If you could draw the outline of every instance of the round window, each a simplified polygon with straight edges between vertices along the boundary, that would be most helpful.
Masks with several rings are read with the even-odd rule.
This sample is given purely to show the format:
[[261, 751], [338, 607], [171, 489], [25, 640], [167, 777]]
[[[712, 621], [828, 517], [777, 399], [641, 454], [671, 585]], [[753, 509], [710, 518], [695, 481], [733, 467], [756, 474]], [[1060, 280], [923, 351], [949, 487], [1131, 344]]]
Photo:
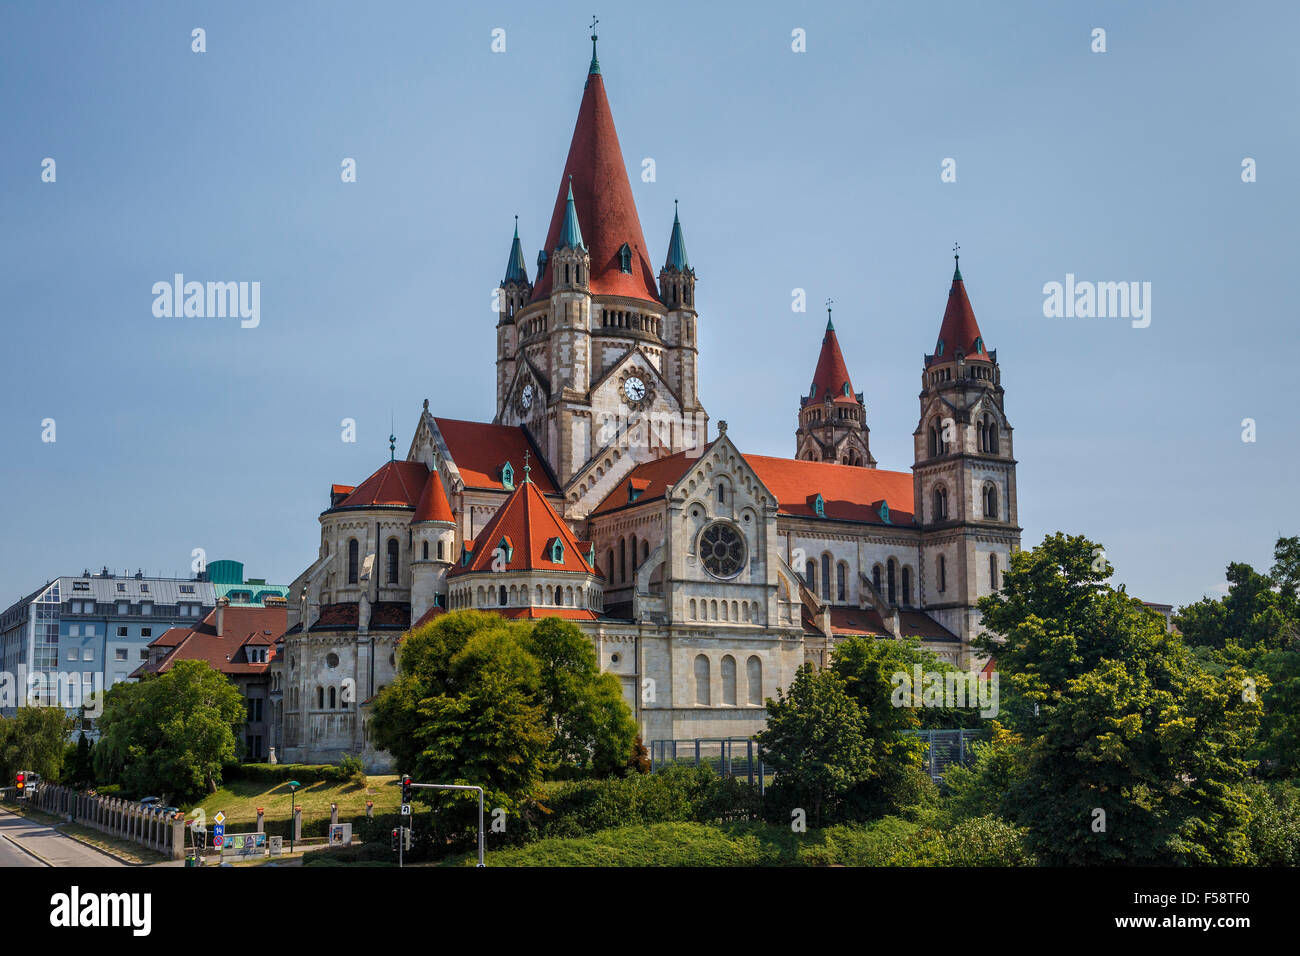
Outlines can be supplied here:
[[699, 552], [707, 572], [718, 578], [731, 578], [738, 574], [744, 566], [746, 558], [746, 548], [744, 538], [733, 526], [724, 522], [715, 522], [704, 529], [700, 537]]
[[339, 662], [339, 658], [336, 653], [330, 652], [326, 657], [326, 665], [330, 668], [334, 668], [338, 666]]
[[616, 653], [611, 655], [611, 663], [615, 664], [619, 663], [620, 659], [621, 659], [619, 654]]

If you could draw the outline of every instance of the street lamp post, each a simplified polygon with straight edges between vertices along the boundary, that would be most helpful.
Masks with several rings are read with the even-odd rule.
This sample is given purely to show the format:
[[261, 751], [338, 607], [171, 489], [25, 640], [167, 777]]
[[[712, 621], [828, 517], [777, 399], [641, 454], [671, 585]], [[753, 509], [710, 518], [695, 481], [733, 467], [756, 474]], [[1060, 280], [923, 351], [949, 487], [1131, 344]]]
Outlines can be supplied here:
[[290, 823], [291, 855], [294, 851], [295, 847], [295, 839], [296, 828], [295, 824], [296, 812], [296, 791], [301, 785], [298, 781], [292, 780], [288, 782], [291, 793], [291, 812]]

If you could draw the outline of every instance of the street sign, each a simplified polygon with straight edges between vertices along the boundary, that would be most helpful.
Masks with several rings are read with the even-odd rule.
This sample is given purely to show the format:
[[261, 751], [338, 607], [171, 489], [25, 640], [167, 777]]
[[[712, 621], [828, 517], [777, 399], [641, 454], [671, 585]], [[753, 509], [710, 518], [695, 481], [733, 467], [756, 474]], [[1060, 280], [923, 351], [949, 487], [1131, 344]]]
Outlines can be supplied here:
[[281, 855], [282, 851], [282, 836], [270, 836], [268, 841], [269, 845], [269, 851], [271, 855]]
[[411, 815], [411, 808], [410, 804], [401, 804], [401, 815], [406, 816]]

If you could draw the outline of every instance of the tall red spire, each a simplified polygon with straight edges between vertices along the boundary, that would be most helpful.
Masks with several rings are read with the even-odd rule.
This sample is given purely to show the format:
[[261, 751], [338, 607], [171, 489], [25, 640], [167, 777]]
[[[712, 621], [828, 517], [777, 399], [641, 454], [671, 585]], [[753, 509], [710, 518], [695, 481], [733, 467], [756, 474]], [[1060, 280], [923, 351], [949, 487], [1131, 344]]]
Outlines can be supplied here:
[[824, 402], [828, 394], [836, 401], [858, 404], [842, 354], [828, 309], [828, 322], [822, 342], [821, 350], [813, 378], [809, 401], [819, 403]]
[[968, 358], [990, 359], [965, 289], [959, 266], [959, 257], [954, 255], [957, 262], [937, 343], [931, 361], [947, 361], [958, 351], [962, 351]]
[[[543, 250], [548, 258], [557, 247], [566, 210], [570, 176], [577, 219], [590, 255], [590, 289], [593, 294], [619, 295], [655, 302], [659, 301], [654, 271], [647, 250], [599, 66], [593, 57], [566, 163], [562, 174]], [[532, 301], [549, 297], [552, 287], [552, 270], [548, 267], [537, 278]], [[630, 272], [621, 271], [620, 251], [625, 243], [631, 251]]]

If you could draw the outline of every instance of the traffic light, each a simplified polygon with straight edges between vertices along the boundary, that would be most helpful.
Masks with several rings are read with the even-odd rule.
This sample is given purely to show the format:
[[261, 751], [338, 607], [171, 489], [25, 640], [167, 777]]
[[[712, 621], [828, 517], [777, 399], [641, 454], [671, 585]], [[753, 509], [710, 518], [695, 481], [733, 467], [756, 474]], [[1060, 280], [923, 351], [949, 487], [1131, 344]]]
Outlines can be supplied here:
[[412, 791], [411, 779], [409, 775], [403, 775], [401, 783], [402, 788], [401, 795], [401, 802], [408, 805], [411, 801]]
[[396, 828], [391, 831], [391, 847], [395, 852], [399, 847], [399, 836], [400, 830]]
[[26, 775], [19, 771], [16, 775], [16, 789], [21, 793], [25, 788]]

